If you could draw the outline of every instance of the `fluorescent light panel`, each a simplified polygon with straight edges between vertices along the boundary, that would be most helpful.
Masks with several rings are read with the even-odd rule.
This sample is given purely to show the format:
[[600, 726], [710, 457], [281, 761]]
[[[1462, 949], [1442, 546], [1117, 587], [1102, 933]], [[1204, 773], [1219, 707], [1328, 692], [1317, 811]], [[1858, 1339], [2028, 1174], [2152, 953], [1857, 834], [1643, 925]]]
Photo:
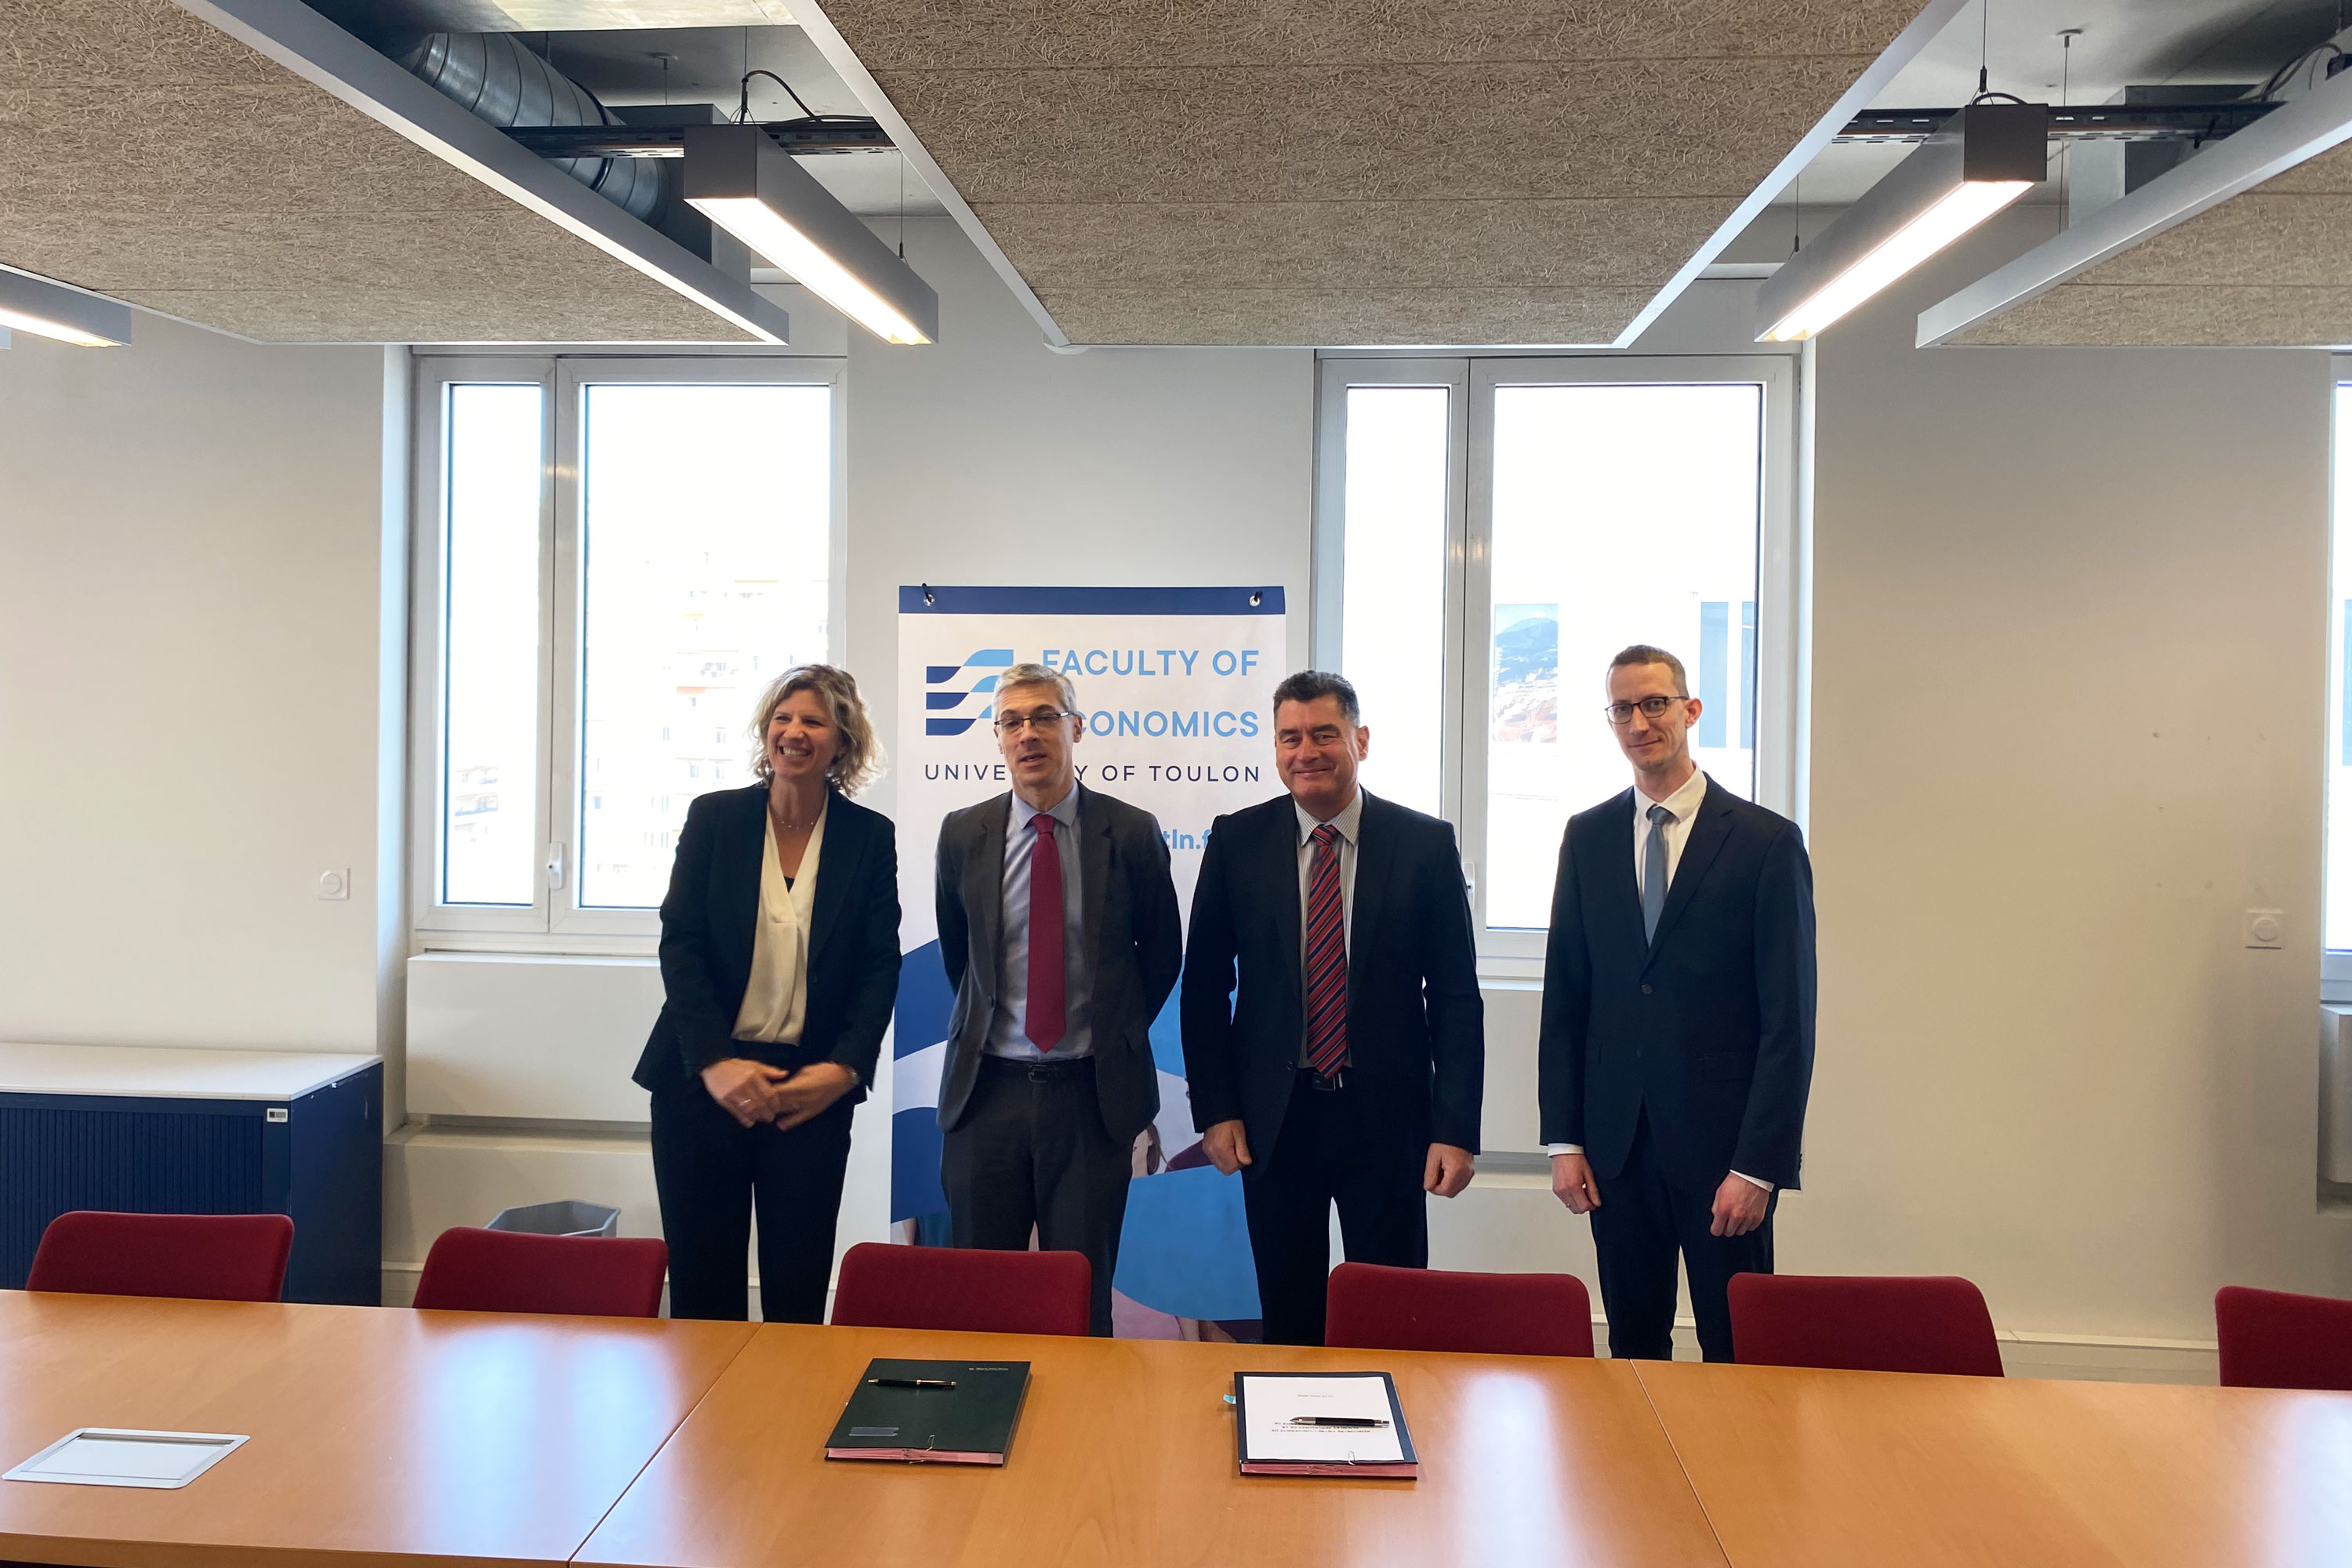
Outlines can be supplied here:
[[936, 292], [757, 126], [688, 127], [686, 134], [685, 199], [696, 209], [867, 330], [893, 344], [931, 343], [938, 333]]
[[1813, 336], [2017, 199], [2046, 176], [2047, 105], [1989, 103], [1964, 107], [1759, 289], [1759, 341], [1789, 342]]
[[126, 304], [22, 273], [0, 268], [0, 326], [84, 347], [126, 346], [131, 336], [131, 310]]

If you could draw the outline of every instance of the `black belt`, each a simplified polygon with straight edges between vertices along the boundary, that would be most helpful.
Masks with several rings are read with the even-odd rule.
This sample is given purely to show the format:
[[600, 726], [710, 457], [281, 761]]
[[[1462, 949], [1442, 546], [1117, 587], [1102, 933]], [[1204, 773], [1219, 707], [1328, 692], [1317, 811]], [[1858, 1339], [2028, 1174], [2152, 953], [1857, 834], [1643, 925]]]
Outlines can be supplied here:
[[1318, 1073], [1311, 1068], [1303, 1068], [1298, 1070], [1310, 1088], [1319, 1091], [1335, 1091], [1343, 1088], [1347, 1069], [1344, 1066], [1341, 1070], [1326, 1077]]
[[983, 1068], [1008, 1073], [1017, 1073], [1034, 1082], [1054, 1082], [1091, 1073], [1093, 1063], [1091, 1056], [1061, 1059], [1030, 1060], [984, 1054], [981, 1059]]

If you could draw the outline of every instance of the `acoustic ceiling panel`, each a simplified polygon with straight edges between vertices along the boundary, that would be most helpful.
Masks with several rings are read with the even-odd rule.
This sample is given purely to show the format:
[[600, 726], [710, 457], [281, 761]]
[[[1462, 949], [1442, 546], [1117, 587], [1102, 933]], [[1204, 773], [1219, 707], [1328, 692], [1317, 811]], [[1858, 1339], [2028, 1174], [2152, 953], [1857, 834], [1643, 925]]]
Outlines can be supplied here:
[[2319, 154], [1957, 336], [1955, 342], [1985, 344], [2306, 346], [2352, 344], [2352, 144]]
[[823, 0], [823, 14], [1063, 331], [1075, 342], [1604, 342], [1613, 340], [1914, 20], [1921, 0], [1580, 0], [1543, 6], [1515, 0], [1392, 0], [1342, 7], [1305, 0], [1171, 5], [1157, 0]]
[[0, 35], [0, 144], [9, 150], [0, 186], [0, 261], [260, 342], [751, 342], [751, 335], [572, 233], [513, 202], [344, 102], [163, 0], [10, 0]]

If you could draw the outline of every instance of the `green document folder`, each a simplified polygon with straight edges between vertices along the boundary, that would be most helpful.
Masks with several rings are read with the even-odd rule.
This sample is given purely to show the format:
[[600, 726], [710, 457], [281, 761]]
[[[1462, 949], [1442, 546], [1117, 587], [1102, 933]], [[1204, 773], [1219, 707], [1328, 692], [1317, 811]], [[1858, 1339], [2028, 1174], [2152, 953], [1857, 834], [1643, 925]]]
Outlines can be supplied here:
[[[876, 1359], [866, 1369], [826, 1443], [827, 1458], [1004, 1465], [1029, 1379], [1028, 1362], [971, 1362]], [[948, 1384], [953, 1386], [900, 1386], [919, 1381], [926, 1384]]]

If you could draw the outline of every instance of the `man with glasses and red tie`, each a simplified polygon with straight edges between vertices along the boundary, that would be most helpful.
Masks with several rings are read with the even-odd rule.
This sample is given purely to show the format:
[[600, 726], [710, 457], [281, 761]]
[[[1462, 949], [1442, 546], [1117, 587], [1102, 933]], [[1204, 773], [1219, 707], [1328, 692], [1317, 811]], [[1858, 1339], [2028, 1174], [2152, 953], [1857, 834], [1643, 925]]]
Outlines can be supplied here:
[[1735, 1273], [1772, 1271], [1771, 1220], [1779, 1192], [1796, 1186], [1813, 1052], [1817, 994], [1811, 864], [1796, 824], [1720, 788], [1695, 765], [1688, 731], [1702, 711], [1674, 654], [1638, 644], [1616, 654], [1607, 673], [1605, 716], [1635, 775], [1633, 788], [1570, 819], [1561, 845], [1547, 953], [1538, 1065], [1540, 1131], [1552, 1157], [1552, 1189], [1572, 1213], [1591, 1215], [1612, 1356], [1671, 1360], [1679, 1253], [1705, 1360], [1733, 1360], [1727, 1284]]
[[1077, 784], [1073, 756], [1085, 727], [1068, 678], [1040, 664], [1017, 664], [998, 679], [992, 720], [1013, 790], [945, 817], [938, 841], [936, 894], [940, 953], [955, 996], [937, 1110], [944, 1134], [941, 1171], [953, 1246], [1016, 1250], [1029, 1247], [1033, 1226], [1042, 1248], [1082, 1252], [1093, 1268], [1093, 1332], [1111, 1332], [1111, 1289], [1135, 1143], [1160, 1106], [1148, 1028], [1174, 986], [1181, 962], [1180, 918], [1165, 839], [1152, 815]]
[[1483, 1096], [1483, 1015], [1463, 869], [1450, 825], [1361, 791], [1356, 779], [1370, 742], [1352, 685], [1338, 675], [1307, 670], [1286, 678], [1274, 694], [1275, 759], [1287, 795], [1217, 819], [1209, 836], [1194, 898], [1182, 980], [1181, 1021], [1190, 1093], [1206, 1158], [1222, 1173], [1240, 1173], [1267, 1342], [1320, 1345], [1324, 1338], [1330, 1211], [1336, 1205], [1349, 1259], [1415, 1268], [1427, 1265], [1426, 1194], [1454, 1197], [1473, 1177]]

